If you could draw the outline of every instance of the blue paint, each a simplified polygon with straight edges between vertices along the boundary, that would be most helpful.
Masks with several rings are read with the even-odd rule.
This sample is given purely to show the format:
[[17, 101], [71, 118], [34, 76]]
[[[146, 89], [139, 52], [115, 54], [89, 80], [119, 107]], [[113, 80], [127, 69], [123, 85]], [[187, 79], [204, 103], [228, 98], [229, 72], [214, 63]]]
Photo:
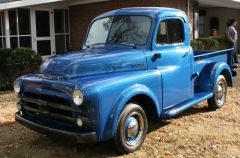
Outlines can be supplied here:
[[[102, 14], [94, 19], [93, 21], [109, 16], [122, 15], [139, 15], [151, 17], [151, 28], [148, 40], [146, 45], [133, 47], [125, 45], [108, 45], [102, 44], [89, 48], [59, 56], [52, 57], [44, 61], [40, 69], [40, 74], [32, 74], [23, 76], [17, 79], [21, 84], [22, 90], [18, 97], [28, 97], [29, 95], [38, 96], [47, 100], [51, 98], [51, 102], [59, 102], [59, 105], [66, 102], [67, 106], [84, 111], [83, 113], [77, 112], [73, 112], [69, 114], [70, 118], [84, 117], [84, 123], [88, 123], [87, 127], [78, 127], [74, 122], [69, 124], [65, 121], [61, 121], [58, 119], [52, 119], [32, 113], [26, 114], [26, 119], [33, 121], [37, 119], [37, 123], [58, 129], [72, 132], [81, 133], [95, 132], [97, 136], [97, 141], [105, 141], [113, 138], [117, 124], [119, 116], [130, 99], [138, 95], [144, 95], [150, 98], [154, 104], [156, 111], [157, 117], [172, 117], [202, 101], [206, 100], [213, 96], [217, 77], [224, 72], [229, 75], [229, 86], [232, 81], [231, 57], [232, 49], [217, 51], [193, 51], [190, 45], [190, 32], [188, 20], [184, 12], [175, 9], [165, 8], [126, 8]], [[157, 45], [155, 41], [158, 28], [160, 22], [167, 19], [179, 19], [183, 23], [184, 29], [184, 42], [172, 45]], [[81, 90], [84, 96], [83, 104], [78, 108], [72, 100], [72, 94], [75, 89]], [[59, 111], [59, 114], [66, 115], [66, 113]]]

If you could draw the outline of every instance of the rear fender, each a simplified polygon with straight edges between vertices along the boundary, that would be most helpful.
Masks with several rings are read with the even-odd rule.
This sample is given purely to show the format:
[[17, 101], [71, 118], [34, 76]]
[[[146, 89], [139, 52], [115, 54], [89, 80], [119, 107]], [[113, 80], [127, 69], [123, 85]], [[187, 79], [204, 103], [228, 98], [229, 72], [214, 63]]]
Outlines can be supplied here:
[[205, 66], [200, 74], [200, 76], [198, 82], [199, 87], [198, 87], [200, 91], [205, 92], [215, 92], [216, 88], [216, 83], [219, 75], [223, 74], [225, 77], [227, 81], [230, 86], [232, 85], [232, 75], [230, 67], [225, 63], [221, 62], [217, 63], [211, 63]]

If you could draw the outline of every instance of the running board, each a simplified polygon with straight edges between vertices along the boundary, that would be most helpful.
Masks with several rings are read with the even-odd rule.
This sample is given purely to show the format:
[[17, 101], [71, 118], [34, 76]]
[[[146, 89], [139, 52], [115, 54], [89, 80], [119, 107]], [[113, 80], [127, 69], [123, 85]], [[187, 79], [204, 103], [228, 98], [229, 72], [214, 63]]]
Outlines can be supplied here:
[[212, 97], [213, 95], [213, 93], [211, 92], [202, 92], [200, 93], [195, 93], [193, 98], [177, 105], [175, 106], [162, 111], [161, 117], [164, 118], [169, 118], [173, 117], [186, 110], [201, 102], [206, 100]]

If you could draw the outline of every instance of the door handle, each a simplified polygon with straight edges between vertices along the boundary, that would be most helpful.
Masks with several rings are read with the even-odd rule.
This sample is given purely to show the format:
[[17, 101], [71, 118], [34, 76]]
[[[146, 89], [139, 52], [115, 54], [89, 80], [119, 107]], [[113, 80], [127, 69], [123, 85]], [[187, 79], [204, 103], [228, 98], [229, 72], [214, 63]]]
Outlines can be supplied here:
[[155, 62], [156, 60], [161, 58], [161, 53], [155, 53], [152, 58], [152, 60], [151, 58], [152, 62]]
[[183, 56], [184, 57], [188, 55], [189, 54], [191, 54], [191, 51], [189, 50], [185, 52]]
[[160, 59], [161, 57], [161, 53], [155, 53], [154, 55], [155, 59]]

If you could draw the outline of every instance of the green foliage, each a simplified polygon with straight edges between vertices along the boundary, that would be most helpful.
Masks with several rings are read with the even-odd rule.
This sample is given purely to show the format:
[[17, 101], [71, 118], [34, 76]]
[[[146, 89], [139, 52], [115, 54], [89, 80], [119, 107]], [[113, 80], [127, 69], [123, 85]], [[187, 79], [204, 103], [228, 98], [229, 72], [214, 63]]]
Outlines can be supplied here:
[[204, 50], [204, 45], [201, 41], [197, 40], [192, 40], [191, 43], [192, 48], [195, 50]]
[[0, 76], [2, 74], [6, 74], [8, 71], [7, 65], [7, 61], [10, 57], [12, 53], [12, 50], [10, 49], [0, 49]]
[[16, 49], [0, 49], [0, 90], [6, 90], [11, 88], [12, 86], [12, 82], [18, 77], [22, 75], [27, 73], [31, 73], [37, 70], [42, 61], [41, 56], [37, 54], [32, 50], [28, 48], [18, 48]]
[[220, 50], [225, 49], [226, 49], [230, 46], [228, 46], [228, 41], [226, 37], [224, 36], [226, 35], [221, 35], [219, 36], [213, 37], [213, 39], [217, 40], [219, 43], [219, 48]]
[[1, 76], [0, 77], [0, 90], [11, 90], [12, 88], [12, 83], [9, 78]]
[[40, 55], [37, 54], [32, 50], [28, 48], [18, 48], [14, 50], [13, 51], [10, 58], [8, 58], [7, 63], [8, 68], [12, 75], [13, 73], [14, 75], [14, 79], [19, 76], [26, 73], [30, 73], [35, 71], [39, 66], [40, 65], [42, 60]]
[[224, 35], [219, 35], [221, 36], [211, 37], [199, 38], [191, 41], [191, 46], [192, 46], [194, 50], [219, 50], [226, 49], [228, 48], [227, 41]]
[[208, 38], [203, 38], [197, 39], [202, 42], [204, 46], [204, 50], [218, 50], [219, 48], [219, 42], [213, 38], [211, 37], [206, 37]]

